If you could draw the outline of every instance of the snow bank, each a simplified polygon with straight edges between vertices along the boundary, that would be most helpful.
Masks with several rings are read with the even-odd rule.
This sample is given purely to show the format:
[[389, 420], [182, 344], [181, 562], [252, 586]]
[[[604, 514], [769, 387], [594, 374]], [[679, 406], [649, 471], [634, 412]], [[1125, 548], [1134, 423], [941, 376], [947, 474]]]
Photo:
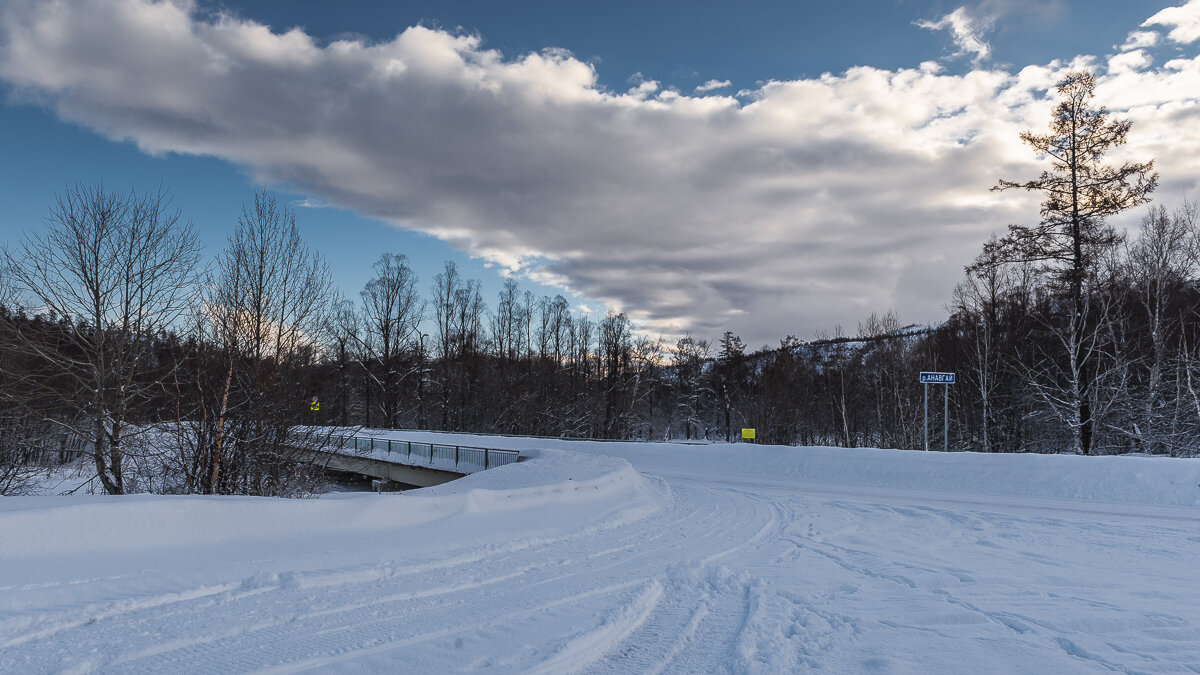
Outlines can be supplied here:
[[641, 472], [719, 480], [723, 477], [806, 486], [828, 484], [929, 491], [945, 494], [1051, 499], [1158, 506], [1200, 506], [1200, 459], [1130, 456], [1085, 457], [1072, 455], [949, 453], [859, 448], [803, 447], [738, 444], [694, 444], [618, 442], [589, 442], [445, 434], [430, 432], [390, 432], [393, 437], [417, 441], [480, 445], [521, 450], [543, 447], [566, 449], [582, 455], [604, 455], [626, 459]]
[[441, 497], [446, 499], [463, 497], [468, 512], [491, 509], [536, 508], [562, 505], [563, 501], [609, 502], [652, 501], [662, 495], [625, 459], [599, 454], [589, 454], [553, 449], [523, 451], [524, 461], [487, 470], [441, 485], [409, 493], [412, 497], [435, 502]]
[[441, 486], [398, 494], [344, 493], [311, 500], [241, 497], [127, 495], [123, 496], [16, 497], [0, 499], [0, 566], [63, 554], [170, 551], [214, 541], [264, 544], [341, 535], [376, 533], [383, 536], [439, 521], [455, 521], [456, 532], [472, 531], [482, 539], [490, 536], [485, 525], [464, 528], [459, 521], [486, 525], [489, 517], [512, 519], [513, 512], [525, 511], [519, 519], [541, 528], [610, 526], [646, 517], [662, 506], [665, 492], [634, 470], [626, 460], [613, 457], [548, 450], [526, 452], [527, 461], [479, 473]]
[[647, 470], [677, 471], [680, 461], [670, 453], [689, 452], [693, 457], [692, 463], [704, 466], [706, 474], [787, 478], [803, 484], [826, 483], [918, 490], [949, 494], [1081, 500], [1090, 502], [1184, 506], [1200, 506], [1200, 460], [1153, 457], [1085, 457], [1070, 455], [943, 453], [894, 450], [734, 445], [670, 448], [629, 448], [630, 454], [638, 454], [637, 465]]

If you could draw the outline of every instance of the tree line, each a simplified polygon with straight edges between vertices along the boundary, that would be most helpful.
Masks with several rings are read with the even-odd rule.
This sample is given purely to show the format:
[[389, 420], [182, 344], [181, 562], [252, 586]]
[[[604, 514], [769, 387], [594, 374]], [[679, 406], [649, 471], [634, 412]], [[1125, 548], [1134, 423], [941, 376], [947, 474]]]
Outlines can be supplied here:
[[[1149, 207], [1135, 237], [1127, 238], [1106, 219], [1146, 204], [1158, 180], [1152, 162], [1106, 163], [1107, 152], [1124, 143], [1131, 126], [1094, 104], [1094, 79], [1076, 71], [1061, 80], [1048, 134], [1021, 134], [1048, 167], [1036, 180], [1000, 181], [994, 189], [1035, 191], [1045, 196], [1037, 226], [1016, 225], [987, 243], [955, 289], [946, 322], [905, 328], [892, 312], [865, 318], [852, 337], [840, 329], [807, 342], [792, 336], [753, 352], [731, 331], [713, 343], [687, 334], [672, 343], [639, 333], [625, 314], [611, 310], [601, 318], [573, 310], [564, 296], [536, 296], [509, 278], [491, 305], [452, 261], [424, 285], [402, 253], [385, 253], [373, 264], [372, 277], [355, 297], [339, 296], [324, 261], [301, 240], [294, 212], [265, 192], [244, 207], [226, 246], [210, 262], [203, 259], [195, 232], [164, 195], [81, 185], [67, 188], [51, 207], [45, 228], [5, 251], [0, 286], [0, 493], [18, 492], [35, 466], [84, 455], [104, 492], [295, 494], [315, 487], [320, 477], [296, 455], [323, 442], [331, 427], [413, 428], [577, 438], [734, 441], [743, 427], [754, 427], [760, 443], [924, 448], [924, 391], [916, 379], [921, 370], [953, 370], [949, 448], [973, 451], [1194, 454], [1200, 431], [1200, 224], [1194, 204]], [[935, 404], [931, 430], [939, 447], [942, 412]]]

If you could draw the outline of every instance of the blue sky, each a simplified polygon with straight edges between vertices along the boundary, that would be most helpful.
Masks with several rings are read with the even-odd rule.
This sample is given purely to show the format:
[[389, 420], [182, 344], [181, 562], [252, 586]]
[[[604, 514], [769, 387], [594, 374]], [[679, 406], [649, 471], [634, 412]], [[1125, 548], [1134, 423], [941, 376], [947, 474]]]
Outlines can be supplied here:
[[1165, 177], [1159, 195], [1168, 205], [1192, 193], [1200, 171], [1189, 155], [1196, 138], [1167, 138], [1182, 120], [1194, 121], [1198, 3], [1048, 0], [744, 3], [253, 2], [158, 5], [140, 0], [105, 0], [88, 4], [11, 1], [0, 13], [0, 204], [0, 241], [12, 242], [22, 229], [38, 228], [55, 191], [74, 182], [170, 189], [212, 254], [222, 246], [242, 203], [264, 186], [296, 206], [305, 238], [329, 260], [342, 291], [355, 296], [382, 250], [408, 254], [426, 288], [446, 258], [484, 282], [486, 300], [494, 301], [503, 268], [537, 293], [566, 292], [578, 305], [626, 309], [647, 332], [715, 337], [730, 328], [757, 346], [792, 333], [802, 337], [894, 308], [905, 322], [940, 319], [960, 271], [991, 231], [1036, 215], [1036, 199], [998, 200], [986, 190], [999, 176], [1016, 178], [1039, 169], [1015, 139], [1017, 130], [1045, 127], [1048, 86], [1073, 63], [1097, 70], [1106, 104], [1136, 121], [1129, 151], [1158, 157]]

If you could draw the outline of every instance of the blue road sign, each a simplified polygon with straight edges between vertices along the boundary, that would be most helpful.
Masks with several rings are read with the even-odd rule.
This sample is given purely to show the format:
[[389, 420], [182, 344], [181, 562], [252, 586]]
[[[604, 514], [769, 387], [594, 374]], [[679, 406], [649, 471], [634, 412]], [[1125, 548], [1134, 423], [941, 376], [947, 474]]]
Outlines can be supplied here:
[[920, 383], [925, 384], [935, 383], [948, 384], [955, 384], [955, 373], [935, 372], [920, 372]]

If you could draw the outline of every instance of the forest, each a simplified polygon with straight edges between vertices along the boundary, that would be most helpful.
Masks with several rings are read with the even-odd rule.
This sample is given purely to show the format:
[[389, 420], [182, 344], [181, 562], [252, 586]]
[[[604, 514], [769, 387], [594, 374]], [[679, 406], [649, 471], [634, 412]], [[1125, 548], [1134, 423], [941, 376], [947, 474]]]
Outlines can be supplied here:
[[[316, 488], [321, 476], [296, 461], [296, 449], [320, 445], [332, 427], [411, 428], [571, 438], [738, 441], [741, 428], [755, 428], [758, 443], [924, 449], [925, 390], [918, 382], [919, 371], [955, 371], [957, 383], [929, 387], [930, 448], [960, 451], [1194, 456], [1200, 439], [1200, 220], [1195, 203], [1150, 204], [1157, 178], [1152, 161], [1109, 164], [1107, 154], [1125, 142], [1131, 126], [1094, 103], [1094, 79], [1080, 70], [1061, 80], [1048, 132], [1021, 135], [1046, 168], [1036, 179], [1000, 180], [993, 189], [1035, 192], [1044, 199], [1036, 225], [1013, 225], [987, 242], [954, 289], [946, 320], [931, 326], [905, 326], [891, 310], [865, 317], [852, 332], [839, 327], [804, 341], [792, 335], [753, 351], [732, 330], [715, 339], [649, 337], [616, 309], [597, 317], [573, 310], [564, 296], [537, 297], [509, 278], [493, 302], [450, 261], [431, 281], [418, 279], [404, 253], [384, 253], [373, 264], [372, 277], [355, 297], [339, 296], [327, 265], [300, 237], [294, 212], [264, 191], [245, 204], [226, 247], [209, 260], [203, 256], [192, 225], [171, 207], [169, 195], [78, 184], [65, 189], [50, 207], [45, 227], [4, 251], [0, 280], [0, 494], [19, 494], [39, 469], [83, 458], [95, 472], [95, 491], [297, 495]], [[1141, 210], [1140, 227], [1126, 234], [1109, 224], [1112, 216]], [[949, 438], [942, 438], [942, 386], [949, 386]]]

